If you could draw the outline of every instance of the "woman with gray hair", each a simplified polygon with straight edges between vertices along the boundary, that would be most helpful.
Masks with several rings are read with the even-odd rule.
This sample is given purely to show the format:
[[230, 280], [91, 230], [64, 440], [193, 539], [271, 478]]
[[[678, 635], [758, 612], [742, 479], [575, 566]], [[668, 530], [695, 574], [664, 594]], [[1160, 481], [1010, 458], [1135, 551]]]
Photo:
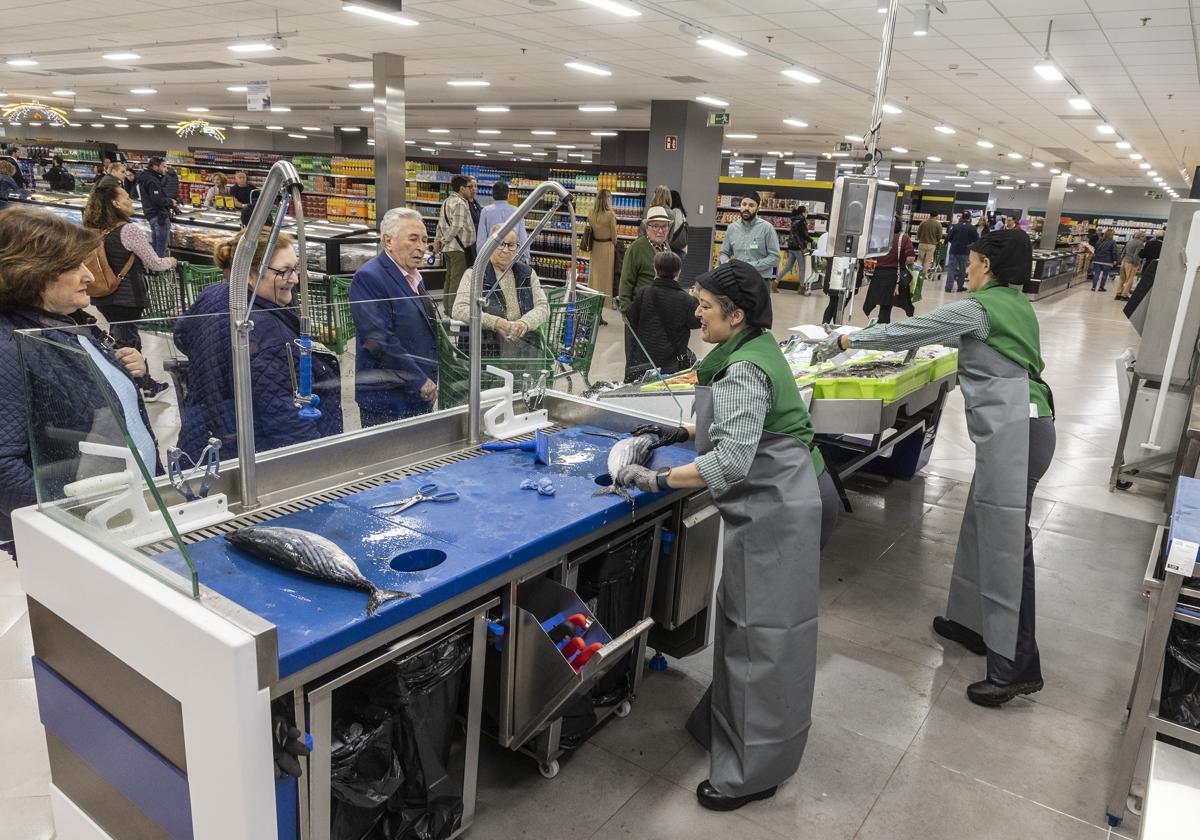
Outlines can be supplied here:
[[[516, 230], [512, 230], [501, 240], [486, 266], [482, 286], [484, 301], [482, 318], [484, 355], [500, 358], [528, 358], [538, 356], [542, 347], [542, 338], [538, 330], [549, 317], [548, 301], [535, 271], [527, 265], [514, 259], [519, 246]], [[456, 321], [470, 322], [473, 268], [468, 268], [464, 274], [453, 304], [452, 316]]]

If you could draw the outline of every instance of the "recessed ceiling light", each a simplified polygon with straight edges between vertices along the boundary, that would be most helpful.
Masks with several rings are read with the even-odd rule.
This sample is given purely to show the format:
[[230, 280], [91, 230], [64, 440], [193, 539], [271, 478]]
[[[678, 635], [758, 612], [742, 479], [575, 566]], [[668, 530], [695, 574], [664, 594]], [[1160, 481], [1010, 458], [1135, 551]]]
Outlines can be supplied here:
[[1043, 79], [1049, 81], [1062, 81], [1064, 77], [1060, 70], [1051, 62], [1045, 61], [1034, 65], [1035, 72]]
[[1126, 141], [1119, 141], [1115, 144], [1117, 149], [1122, 150], [1127, 150], [1131, 149], [1131, 144]]
[[128, 113], [144, 113], [146, 109], [142, 108], [135, 107], [131, 107], [124, 110]]
[[992, 174], [991, 170], [984, 169], [980, 169], [982, 170], [979, 170], [979, 174], [984, 175], [990, 175]]
[[291, 108], [287, 106], [273, 106], [269, 107], [271, 112], [280, 113], [287, 113], [291, 111]]
[[724, 136], [728, 139], [734, 139], [753, 140], [758, 138], [758, 135], [753, 133], [728, 133]]
[[471, 144], [476, 147], [486, 148], [491, 146], [490, 142], [475, 141]]
[[198, 113], [206, 113], [210, 110], [206, 107], [200, 106], [193, 106], [187, 108], [187, 112]]
[[476, 107], [477, 112], [490, 113], [506, 113], [510, 110], [508, 106], [498, 105], [482, 105]]
[[578, 110], [582, 112], [613, 112], [617, 111], [617, 107], [614, 105], [578, 105]]
[[1077, 110], [1090, 110], [1093, 108], [1087, 99], [1079, 97], [1069, 99], [1070, 106]]
[[955, 167], [959, 169], [967, 169], [969, 168], [967, 164], [963, 163], [957, 163], [956, 162]]
[[702, 103], [717, 107], [727, 107], [730, 102], [708, 95], [695, 96], [695, 100]]
[[341, 132], [354, 133], [358, 132], [362, 129], [356, 126], [344, 126], [340, 127]]
[[482, 79], [454, 79], [446, 81], [448, 86], [461, 87], [485, 87], [490, 86], [490, 82]]
[[1052, 174], [1061, 174], [1061, 170], [1057, 168], [1052, 168], [1048, 171]]
[[78, 108], [74, 108], [73, 111], [75, 113], [91, 113], [92, 109], [84, 107], [80, 107]]
[[1111, 135], [1115, 134], [1115, 130], [1110, 124], [1104, 123], [1097, 126], [1097, 130], [1100, 134], [1105, 135]]
[[237, 130], [247, 130], [251, 127], [249, 125], [241, 124], [236, 124], [231, 126], [232, 129]]
[[70, 90], [63, 89], [59, 90], [52, 91], [52, 95], [65, 97], [68, 96], [72, 96], [76, 95], [74, 91]]
[[849, 134], [843, 136], [844, 138], [852, 142], [863, 142], [864, 138], [861, 136]]
[[1130, 159], [1135, 161], [1142, 160], [1143, 156], [1139, 153], [1134, 152], [1129, 155]]
[[956, 189], [966, 189], [971, 187], [973, 185], [963, 183], [959, 183], [954, 185]]
[[1113, 190], [1111, 189], [1106, 189], [1105, 192], [1107, 194], [1113, 194]]
[[507, 150], [498, 150], [497, 154], [504, 155], [514, 155], [515, 153], [511, 151]]
[[595, 7], [623, 17], [634, 17], [641, 16], [641, 11], [637, 9], [615, 0], [582, 0], [582, 2]]
[[438, 128], [432, 128], [427, 131], [432, 134], [446, 134], [450, 133], [450, 129]]
[[531, 152], [530, 154], [535, 157], [544, 157], [548, 156], [549, 152]]
[[1082, 177], [1079, 177], [1075, 178], [1075, 183], [1085, 183], [1086, 179]]
[[39, 121], [32, 121], [27, 124], [32, 127], [39, 127], [43, 124]]
[[806, 84], [816, 84], [820, 82], [819, 77], [799, 67], [790, 67], [780, 71], [783, 75]]
[[611, 71], [588, 63], [577, 61], [569, 61], [564, 64], [565, 67], [594, 75], [603, 76], [612, 76]]
[[1019, 184], [1025, 184], [1027, 180], [1021, 179], [1016, 179], [1016, 183]]
[[798, 119], [792, 118], [783, 118], [783, 123], [796, 128], [805, 128], [810, 127], [808, 123]]
[[498, 135], [502, 133], [500, 130], [494, 129], [478, 129], [476, 133], [483, 135]]
[[375, 146], [377, 142], [373, 139], [367, 139], [366, 143], [370, 146]]
[[268, 130], [283, 130], [284, 127], [279, 125], [268, 125], [264, 127]]
[[103, 54], [102, 58], [106, 60], [115, 61], [127, 61], [140, 59], [141, 57], [139, 53], [128, 51], [123, 52], [116, 52]]
[[434, 145], [437, 146], [446, 146], [450, 145], [450, 141], [435, 141]]
[[1032, 161], [1030, 165], [1034, 168], [1044, 168], [1045, 164], [1039, 161]]
[[419, 22], [408, 17], [353, 3], [343, 3], [341, 10], [408, 27], [417, 26]]
[[121, 121], [126, 118], [122, 116], [101, 114], [101, 118], [110, 120]]
[[907, 148], [898, 146], [893, 146], [890, 150], [898, 154], [907, 154], [909, 150]]
[[938, 163], [942, 162], [942, 158], [935, 156], [928, 156], [927, 159], [928, 161]]
[[619, 133], [614, 131], [594, 131], [590, 132], [591, 136], [602, 137], [611, 137], [618, 136]]
[[525, 162], [532, 162], [532, 158], [528, 157], [522, 157], [518, 160]]
[[11, 58], [6, 61], [6, 63], [11, 66], [35, 66], [39, 63], [31, 58]]
[[155, 128], [154, 124], [140, 124], [139, 127], [142, 128]]
[[432, 147], [421, 147], [421, 150], [426, 152], [433, 153], [437, 151], [437, 149]]
[[226, 90], [230, 92], [243, 93], [248, 91], [248, 86], [244, 85], [235, 85], [231, 86], [227, 86]]
[[247, 42], [228, 45], [227, 49], [234, 52], [243, 53], [266, 52], [275, 50], [274, 44], [265, 42]]
[[1087, 182], [1087, 186], [1090, 187], [1095, 187], [1097, 183], [1093, 182]]
[[553, 130], [531, 130], [531, 135], [544, 136], [554, 136], [558, 133]]
[[1140, 167], [1138, 168], [1146, 170], [1150, 169], [1151, 165], [1147, 162], [1143, 162], [1137, 165]]
[[976, 145], [982, 148], [989, 149], [994, 147], [993, 143], [985, 139], [981, 139], [976, 141]]
[[555, 148], [562, 149], [573, 149], [578, 148], [574, 145], [568, 144], [556, 144]]
[[885, 103], [882, 107], [883, 112], [890, 114], [897, 115], [903, 113], [902, 109], [889, 103]]
[[366, 105], [360, 107], [360, 111], [372, 113], [376, 110], [373, 105]]
[[307, 135], [303, 134], [293, 133], [289, 133], [287, 136], [291, 138], [298, 139], [308, 139]]
[[348, 87], [352, 89], [373, 89], [374, 85], [372, 81], [354, 81], [349, 83]]
[[300, 127], [303, 131], [316, 132], [320, 132], [321, 129], [319, 127], [305, 126]]
[[582, 153], [568, 153], [568, 157], [575, 158], [584, 158], [589, 156]]
[[415, 145], [417, 141], [409, 139], [404, 141], [406, 145]]
[[94, 123], [89, 125], [94, 128], [101, 128], [105, 127], [105, 123]]
[[1040, 184], [1036, 182], [1030, 184], [1031, 189], [1032, 188], [1037, 188], [1041, 185]]
[[1146, 172], [1146, 174], [1150, 177], [1156, 177], [1158, 176], [1158, 172], [1153, 170]]
[[1007, 153], [1007, 157], [1016, 160], [1022, 159], [1024, 157], [1020, 153], [1012, 152]]
[[956, 133], [955, 129], [947, 125], [939, 125], [934, 127], [934, 130], [947, 135], [952, 135]]
[[513, 143], [513, 148], [532, 148], [531, 144], [525, 143]]
[[157, 93], [156, 89], [146, 87], [130, 88], [130, 94], [141, 95], [152, 95]]

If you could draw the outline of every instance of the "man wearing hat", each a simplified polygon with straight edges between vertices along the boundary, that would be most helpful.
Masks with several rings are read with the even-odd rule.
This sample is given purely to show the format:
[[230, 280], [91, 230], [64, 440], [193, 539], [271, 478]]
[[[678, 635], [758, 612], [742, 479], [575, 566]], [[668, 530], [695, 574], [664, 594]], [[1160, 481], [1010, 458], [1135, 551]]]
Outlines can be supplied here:
[[773, 281], [773, 273], [778, 267], [781, 253], [777, 233], [773, 225], [757, 216], [761, 198], [757, 192], [752, 192], [741, 199], [740, 208], [741, 218], [728, 225], [719, 251], [718, 262], [725, 263], [732, 259], [740, 260], [754, 267], [765, 281]]
[[[619, 288], [619, 307], [623, 315], [627, 313], [640, 290], [653, 284], [655, 277], [654, 259], [657, 254], [670, 251], [668, 240], [673, 222], [671, 212], [661, 206], [652, 206], [647, 211], [644, 222], [644, 233], [627, 249], [622, 266]], [[632, 331], [626, 326], [625, 335], [625, 353], [626, 357], [625, 380], [631, 381], [637, 378], [651, 365]]]
[[773, 795], [778, 785], [797, 772], [810, 729], [816, 658], [820, 549], [836, 521], [838, 496], [819, 451], [812, 447], [814, 428], [788, 364], [771, 332], [772, 312], [770, 292], [757, 268], [733, 259], [696, 279], [697, 311], [704, 340], [716, 346], [697, 367], [696, 427], [641, 426], [634, 432], [657, 434], [657, 446], [694, 440], [699, 457], [689, 465], [656, 471], [635, 464], [620, 470], [615, 483], [652, 493], [670, 488], [708, 488], [724, 522], [723, 569], [717, 599], [716, 635], [712, 685], [688, 720], [687, 729], [710, 753], [710, 777], [696, 788], [700, 805], [724, 812]]
[[1044, 687], [1035, 635], [1035, 573], [1032, 536], [1028, 523], [1033, 492], [1051, 463], [1055, 447], [1053, 395], [1041, 376], [1043, 368], [1038, 320], [1022, 290], [1032, 271], [1032, 244], [1024, 230], [1012, 229], [989, 233], [971, 246], [967, 271], [969, 298], [942, 306], [925, 315], [892, 324], [879, 324], [848, 335], [833, 336], [814, 351], [814, 363], [830, 359], [849, 348], [903, 350], [934, 343], [959, 345], [959, 383], [963, 391], [969, 436], [975, 445], [975, 471], [959, 537], [945, 616], [933, 618], [933, 632], [986, 658], [986, 679], [967, 686], [967, 698], [982, 706], [999, 706], [1019, 695], [1035, 693]]

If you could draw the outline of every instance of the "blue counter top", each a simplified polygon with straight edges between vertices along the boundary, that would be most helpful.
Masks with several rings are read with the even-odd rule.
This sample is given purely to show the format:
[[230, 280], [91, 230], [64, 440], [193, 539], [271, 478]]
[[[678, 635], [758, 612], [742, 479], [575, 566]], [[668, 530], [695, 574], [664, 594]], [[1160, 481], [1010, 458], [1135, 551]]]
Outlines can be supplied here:
[[[582, 434], [587, 427], [576, 427], [551, 436], [551, 465], [535, 465], [533, 452], [514, 451], [485, 454], [272, 520], [269, 524], [316, 532], [336, 543], [356, 561], [363, 574], [378, 587], [412, 592], [415, 597], [385, 603], [374, 616], [366, 616], [366, 593], [279, 569], [236, 548], [223, 538], [211, 538], [188, 547], [202, 584], [272, 623], [277, 629], [280, 678], [287, 676], [564, 545], [630, 515], [631, 505], [616, 495], [593, 496], [597, 477], [607, 474], [606, 459], [614, 440]], [[412, 496], [419, 486], [430, 483], [461, 494], [458, 502], [421, 503], [394, 517], [382, 516], [370, 506]], [[422, 571], [397, 571], [391, 563], [404, 567], [406, 552], [430, 549], [446, 553], [444, 562]], [[691, 447], [671, 446], [653, 451], [650, 467], [679, 466], [696, 458]], [[519, 487], [523, 479], [550, 477], [557, 487], [552, 498]], [[153, 559], [180, 573], [187, 568], [178, 552], [167, 552]], [[663, 495], [633, 492], [635, 512]]]

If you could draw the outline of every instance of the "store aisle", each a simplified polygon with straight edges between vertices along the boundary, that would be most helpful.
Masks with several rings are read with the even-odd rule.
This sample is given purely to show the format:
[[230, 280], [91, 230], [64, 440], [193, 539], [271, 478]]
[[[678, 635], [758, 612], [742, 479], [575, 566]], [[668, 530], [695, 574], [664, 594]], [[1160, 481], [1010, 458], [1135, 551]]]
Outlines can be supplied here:
[[[1039, 563], [1038, 622], [1047, 688], [995, 711], [968, 704], [964, 687], [982, 674], [982, 659], [941, 647], [928, 622], [943, 607], [972, 456], [957, 397], [951, 401], [927, 474], [907, 483], [856, 477], [849, 488], [856, 513], [845, 517], [823, 557], [819, 657], [813, 728], [801, 771], [771, 799], [723, 816], [700, 810], [692, 790], [707, 774], [707, 758], [681, 728], [711, 674], [711, 651], [648, 675], [632, 715], [607, 727], [566, 761], [558, 778], [544, 781], [532, 761], [483, 743], [477, 824], [467, 838], [596, 838], [797, 840], [1044, 837], [1103, 840], [1104, 801], [1145, 611], [1137, 587], [1161, 502], [1152, 495], [1107, 493], [1107, 474], [1119, 425], [1113, 360], [1135, 337], [1112, 298], [1078, 289], [1035, 304], [1059, 414], [1057, 457], [1038, 494], [1033, 523]], [[30, 679], [28, 626], [15, 568], [0, 560], [0, 737], [6, 759], [0, 766], [0, 840], [50, 837], [47, 761]], [[776, 296], [776, 333], [819, 316], [825, 297]], [[620, 372], [619, 316], [611, 312], [593, 379]], [[943, 298], [939, 290], [919, 306], [925, 312]], [[1137, 833], [1132, 819], [1120, 831], [1127, 837]]]

